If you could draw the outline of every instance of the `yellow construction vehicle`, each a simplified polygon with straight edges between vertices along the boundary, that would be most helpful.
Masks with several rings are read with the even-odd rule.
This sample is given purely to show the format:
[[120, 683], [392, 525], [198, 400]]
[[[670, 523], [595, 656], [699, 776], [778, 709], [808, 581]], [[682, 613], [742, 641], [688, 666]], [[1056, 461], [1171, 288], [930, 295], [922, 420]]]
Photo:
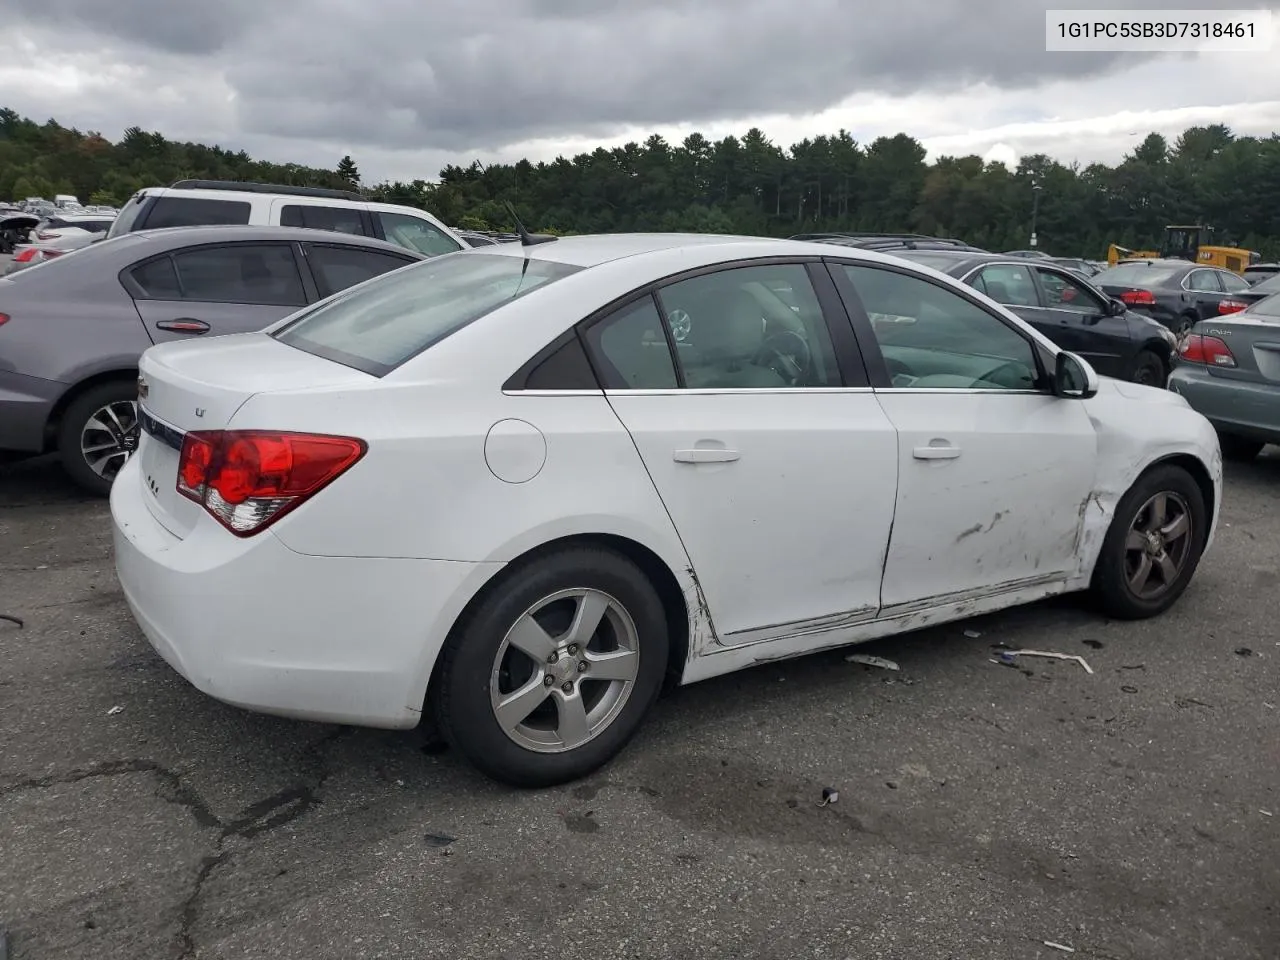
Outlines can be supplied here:
[[1109, 247], [1107, 260], [1111, 267], [1123, 260], [1164, 258], [1171, 259], [1182, 259], [1222, 268], [1242, 274], [1248, 265], [1261, 261], [1260, 253], [1233, 246], [1218, 246], [1213, 244], [1213, 228], [1201, 225], [1174, 225], [1165, 227], [1165, 236], [1160, 251], [1134, 251], [1112, 243]]

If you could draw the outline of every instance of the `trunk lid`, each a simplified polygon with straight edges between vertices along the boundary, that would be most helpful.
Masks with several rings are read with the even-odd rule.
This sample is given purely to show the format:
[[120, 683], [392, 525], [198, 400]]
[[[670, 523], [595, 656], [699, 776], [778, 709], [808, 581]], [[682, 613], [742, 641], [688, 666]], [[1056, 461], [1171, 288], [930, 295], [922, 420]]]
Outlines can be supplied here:
[[1193, 333], [1216, 338], [1226, 344], [1235, 360], [1236, 367], [1208, 364], [1209, 373], [1216, 378], [1257, 383], [1280, 384], [1280, 316], [1257, 315], [1247, 310], [1204, 321], [1195, 326]]
[[170, 342], [145, 351], [139, 365], [139, 415], [141, 426], [137, 454], [144, 499], [156, 520], [177, 538], [185, 537], [198, 521], [202, 507], [178, 493], [176, 486], [180, 451], [186, 432], [225, 429], [242, 405], [256, 394], [297, 389], [336, 388], [366, 383], [373, 379], [370, 375], [290, 347], [260, 333], [216, 337], [210, 340]]

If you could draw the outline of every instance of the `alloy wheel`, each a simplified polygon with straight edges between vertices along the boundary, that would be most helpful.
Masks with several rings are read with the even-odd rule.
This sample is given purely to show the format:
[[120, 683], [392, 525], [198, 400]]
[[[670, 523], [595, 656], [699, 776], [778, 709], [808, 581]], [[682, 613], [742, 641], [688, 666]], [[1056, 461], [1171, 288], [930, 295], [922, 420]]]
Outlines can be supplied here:
[[1125, 541], [1125, 574], [1129, 589], [1135, 597], [1146, 601], [1158, 599], [1170, 590], [1176, 582], [1190, 554], [1192, 543], [1192, 514], [1187, 502], [1180, 494], [1168, 491], [1155, 494], [1146, 501], [1134, 517]]
[[619, 600], [596, 589], [571, 589], [556, 592], [537, 601], [524, 612], [506, 634], [495, 656], [490, 679], [490, 698], [494, 716], [507, 737], [525, 749], [540, 753], [563, 753], [580, 747], [603, 732], [620, 714], [636, 685], [640, 663], [639, 637], [634, 622]]
[[86, 463], [94, 474], [109, 482], [113, 482], [120, 470], [136, 450], [138, 445], [139, 425], [136, 402], [131, 400], [120, 400], [105, 405], [97, 410], [89, 417], [81, 431], [80, 449]]

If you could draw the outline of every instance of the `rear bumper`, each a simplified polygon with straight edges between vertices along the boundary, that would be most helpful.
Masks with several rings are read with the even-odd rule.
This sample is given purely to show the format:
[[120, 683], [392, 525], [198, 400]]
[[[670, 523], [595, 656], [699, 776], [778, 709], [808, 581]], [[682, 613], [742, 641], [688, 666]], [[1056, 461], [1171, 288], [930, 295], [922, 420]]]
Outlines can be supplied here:
[[208, 519], [183, 540], [171, 535], [151, 516], [135, 458], [122, 471], [111, 491], [116, 570], [129, 608], [151, 645], [180, 675], [205, 694], [243, 709], [306, 720], [388, 728], [409, 728], [418, 723], [431, 668], [453, 622], [478, 585], [502, 565], [425, 560], [318, 557], [292, 552], [270, 530], [244, 541], [232, 536]]
[[1202, 366], [1184, 363], [1176, 366], [1170, 376], [1168, 388], [1184, 397], [1190, 406], [1205, 417], [1221, 432], [1273, 443], [1280, 443], [1280, 386], [1249, 383], [1214, 376]]
[[55, 404], [68, 387], [64, 384], [0, 369], [0, 450], [43, 453], [45, 428]]

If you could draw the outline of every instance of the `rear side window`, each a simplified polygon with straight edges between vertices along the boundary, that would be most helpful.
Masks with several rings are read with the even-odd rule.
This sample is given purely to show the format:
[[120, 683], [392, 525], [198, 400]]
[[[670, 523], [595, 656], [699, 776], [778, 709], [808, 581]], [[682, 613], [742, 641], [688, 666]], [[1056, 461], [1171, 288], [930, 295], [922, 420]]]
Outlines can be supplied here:
[[145, 223], [147, 230], [167, 227], [213, 225], [247, 225], [250, 219], [251, 205], [244, 201], [208, 199], [187, 197], [163, 196], [155, 200], [153, 208]]
[[309, 228], [360, 235], [367, 235], [360, 209], [331, 207], [312, 205], [290, 204], [281, 208], [280, 226]]
[[460, 245], [426, 219], [398, 213], [379, 212], [374, 215], [379, 217], [385, 236], [388, 241], [429, 256], [439, 255], [456, 251], [461, 249]]
[[307, 258], [312, 270], [320, 296], [326, 297], [372, 278], [418, 261], [407, 256], [397, 256], [380, 251], [332, 245], [307, 245]]
[[183, 300], [289, 306], [301, 306], [307, 302], [291, 244], [244, 243], [190, 249], [173, 254]]
[[510, 302], [582, 269], [576, 266], [512, 256], [471, 252], [420, 262], [315, 307], [271, 334], [281, 342], [380, 377], [455, 331]]
[[142, 299], [165, 300], [181, 300], [181, 289], [178, 283], [177, 274], [171, 259], [167, 256], [144, 263], [134, 268], [130, 275], [140, 294]]

